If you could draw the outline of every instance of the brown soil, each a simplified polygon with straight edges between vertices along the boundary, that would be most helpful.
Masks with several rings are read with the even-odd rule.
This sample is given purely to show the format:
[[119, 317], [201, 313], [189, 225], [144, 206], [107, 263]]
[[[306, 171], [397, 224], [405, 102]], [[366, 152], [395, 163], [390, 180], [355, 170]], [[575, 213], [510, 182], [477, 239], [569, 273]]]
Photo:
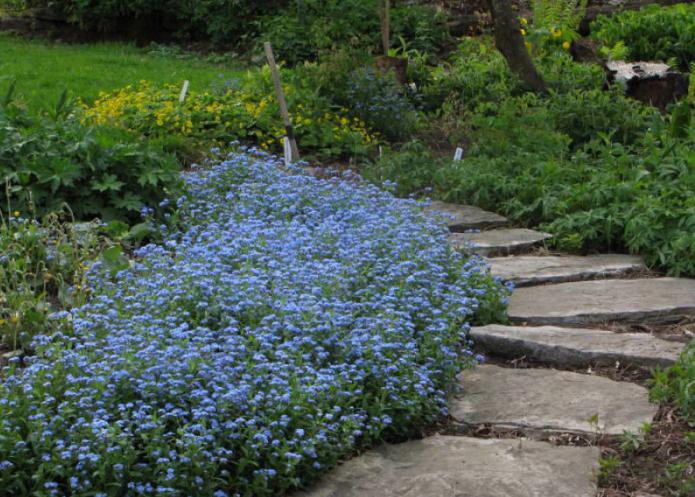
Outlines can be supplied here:
[[485, 362], [502, 367], [524, 369], [553, 369], [605, 377], [617, 381], [625, 381], [645, 385], [652, 375], [650, 369], [629, 365], [618, 364], [612, 365], [608, 365], [594, 364], [587, 368], [565, 367], [558, 365], [549, 365], [529, 360], [524, 356], [513, 359], [504, 359], [488, 356]]
[[641, 440], [614, 442], [603, 450], [603, 460], [617, 458], [620, 462], [614, 470], [602, 474], [600, 484], [601, 488], [598, 497], [634, 497], [640, 494], [652, 494], [664, 497], [695, 497], [695, 427], [688, 426], [685, 420], [679, 417], [674, 407], [662, 406], [648, 434]]

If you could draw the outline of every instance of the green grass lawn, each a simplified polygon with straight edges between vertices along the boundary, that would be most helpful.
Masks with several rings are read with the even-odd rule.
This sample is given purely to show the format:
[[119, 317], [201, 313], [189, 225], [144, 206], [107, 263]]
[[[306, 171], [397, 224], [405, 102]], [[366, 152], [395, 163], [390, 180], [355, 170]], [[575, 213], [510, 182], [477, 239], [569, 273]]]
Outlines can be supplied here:
[[32, 109], [50, 108], [54, 106], [63, 90], [67, 88], [71, 93], [86, 102], [92, 102], [101, 91], [109, 91], [145, 80], [158, 84], [171, 83], [180, 84], [187, 79], [191, 81], [191, 89], [207, 89], [214, 83], [232, 79], [240, 74], [242, 65], [214, 64], [192, 58], [185, 59], [150, 54], [131, 45], [116, 43], [107, 43], [87, 45], [50, 44], [46, 42], [22, 39], [0, 32], [0, 93], [4, 94], [11, 80], [17, 80], [17, 95]]

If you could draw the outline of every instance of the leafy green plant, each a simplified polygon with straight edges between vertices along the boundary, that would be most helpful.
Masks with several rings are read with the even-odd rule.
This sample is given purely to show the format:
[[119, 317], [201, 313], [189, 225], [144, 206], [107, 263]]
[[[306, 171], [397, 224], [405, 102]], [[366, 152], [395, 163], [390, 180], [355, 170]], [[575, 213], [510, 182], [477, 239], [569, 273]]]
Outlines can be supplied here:
[[[352, 48], [367, 51], [374, 54], [382, 52], [381, 45], [380, 24], [376, 0], [304, 0], [301, 15], [296, 15], [295, 9], [291, 7], [261, 18], [259, 41], [271, 41], [278, 57], [290, 65], [294, 65], [307, 60], [317, 60], [326, 54], [338, 49]], [[446, 22], [446, 15], [428, 5], [395, 5], [391, 10], [391, 31], [392, 49], [400, 45], [400, 39], [404, 40], [410, 48], [433, 54], [437, 52], [448, 43], [450, 39]]]
[[[101, 96], [94, 105], [85, 109], [86, 123], [118, 127], [162, 145], [166, 149], [177, 153], [184, 163], [202, 160], [212, 146], [225, 148], [234, 140], [275, 152], [282, 152], [285, 131], [267, 67], [262, 72], [249, 74], [217, 92], [190, 91], [184, 103], [179, 102], [180, 85], [156, 87], [142, 81], [138, 87], [129, 87]], [[296, 136], [304, 155], [313, 158], [349, 157], [364, 154], [377, 139], [363, 121], [350, 116], [347, 109], [333, 110], [329, 101], [321, 97], [315, 89], [288, 75], [286, 87], [287, 98], [291, 109]]]
[[546, 103], [551, 118], [556, 125], [558, 130], [570, 136], [575, 146], [585, 143], [602, 133], [609, 133], [613, 140], [625, 144], [632, 144], [644, 134], [657, 116], [657, 112], [654, 108], [646, 106], [624, 96], [619, 88], [614, 88], [610, 91], [596, 90], [583, 91], [575, 90], [564, 93], [553, 93]]
[[534, 27], [539, 28], [577, 30], [581, 21], [585, 16], [588, 0], [533, 0], [532, 4], [533, 20]]
[[447, 63], [433, 69], [430, 81], [421, 90], [425, 101], [428, 106], [435, 109], [443, 106], [451, 112], [458, 113], [470, 111], [483, 102], [498, 102], [510, 96], [521, 92], [518, 79], [509, 71], [504, 58], [493, 46], [491, 40], [487, 39], [464, 38]]
[[38, 334], [49, 335], [60, 326], [65, 325], [64, 320], [56, 312], [82, 305], [87, 297], [87, 291], [83, 288], [85, 273], [91, 260], [95, 259], [103, 246], [109, 242], [100, 236], [98, 224], [75, 224], [69, 216], [69, 212], [48, 215], [41, 222], [31, 219], [30, 214], [12, 210], [9, 217], [0, 217], [0, 316], [0, 348], [29, 352], [31, 339]]
[[604, 482], [610, 478], [620, 467], [622, 463], [619, 457], [615, 455], [609, 455], [599, 459], [599, 481]]
[[370, 68], [364, 68], [353, 71], [348, 80], [344, 96], [340, 103], [350, 110], [351, 114], [367, 124], [372, 129], [376, 131], [390, 141], [403, 141], [411, 136], [417, 125], [417, 115], [413, 107], [405, 96], [403, 90], [397, 82], [391, 73], [384, 73], [378, 70]]
[[695, 59], [695, 4], [684, 3], [668, 7], [649, 5], [637, 11], [625, 11], [609, 17], [600, 15], [591, 25], [592, 37], [611, 50], [622, 43], [627, 49], [627, 54], [630, 59], [636, 61], [651, 60], [674, 61], [682, 70], [687, 71], [690, 65]]
[[431, 195], [442, 200], [472, 204], [504, 214], [520, 224], [539, 227], [554, 234], [554, 243], [559, 248], [572, 251], [627, 251], [644, 255], [649, 265], [662, 268], [672, 275], [695, 275], [695, 165], [692, 151], [695, 147], [695, 131], [693, 127], [674, 126], [674, 121], [617, 94], [588, 91], [542, 97], [530, 94], [478, 106], [465, 122], [469, 141], [465, 160], [427, 169], [425, 165], [410, 169], [389, 158], [396, 167], [386, 168], [388, 179], [400, 185], [402, 194], [421, 192], [423, 185], [432, 187]]
[[659, 402], [672, 402], [679, 407], [682, 414], [695, 426], [695, 342], [692, 342], [684, 351], [679, 361], [671, 368], [664, 370], [657, 370], [654, 374], [651, 384], [651, 395], [653, 400]]
[[135, 135], [113, 128], [87, 126], [83, 125], [65, 93], [50, 115], [33, 116], [16, 106], [9, 96], [0, 110], [0, 178], [7, 189], [13, 208], [25, 212], [34, 212], [39, 216], [62, 209], [65, 204], [70, 205], [77, 219], [90, 219], [97, 216], [107, 220], [116, 218], [136, 220], [143, 206], [149, 203], [155, 204], [180, 185], [179, 166], [173, 156], [165, 154], [159, 148], [141, 141]]
[[412, 194], [419, 195], [427, 195], [431, 190], [434, 176], [439, 168], [446, 167], [447, 161], [443, 159], [434, 157], [425, 143], [415, 140], [405, 144], [399, 149], [395, 150], [384, 148], [382, 156], [375, 160], [362, 165], [361, 172], [364, 178], [370, 181], [392, 189], [400, 196], [404, 196]]

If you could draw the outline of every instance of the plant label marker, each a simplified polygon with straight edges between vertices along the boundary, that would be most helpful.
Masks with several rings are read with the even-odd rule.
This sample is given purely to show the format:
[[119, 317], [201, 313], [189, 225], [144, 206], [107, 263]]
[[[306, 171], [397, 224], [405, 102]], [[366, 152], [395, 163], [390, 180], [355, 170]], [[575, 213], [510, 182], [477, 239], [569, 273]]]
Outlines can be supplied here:
[[284, 150], [285, 166], [289, 166], [293, 162], [292, 151], [290, 140], [286, 137], [284, 137]]
[[179, 98], [179, 103], [182, 104], [184, 103], [186, 98], [189, 87], [189, 80], [185, 80], [183, 84]]
[[463, 150], [461, 147], [457, 147], [455, 153], [454, 157], [454, 161], [461, 161], [463, 156]]
[[286, 136], [290, 143], [291, 151], [291, 158], [298, 161], [300, 157], [294, 133], [294, 130], [290, 119], [287, 105], [283, 89], [281, 83], [279, 72], [277, 68], [273, 51], [272, 46], [270, 42], [264, 42], [264, 48], [271, 72], [286, 132]]

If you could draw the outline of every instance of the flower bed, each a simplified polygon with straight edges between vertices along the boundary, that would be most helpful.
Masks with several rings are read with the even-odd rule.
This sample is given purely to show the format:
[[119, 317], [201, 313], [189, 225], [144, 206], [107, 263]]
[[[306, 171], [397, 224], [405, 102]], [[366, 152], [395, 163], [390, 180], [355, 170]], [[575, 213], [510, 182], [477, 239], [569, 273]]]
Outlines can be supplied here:
[[[213, 144], [224, 147], [233, 141], [243, 141], [269, 151], [282, 152], [283, 138], [286, 133], [280, 117], [280, 113], [266, 69], [260, 74], [248, 75], [238, 84], [241, 88], [207, 92], [190, 91], [184, 103], [179, 103], [180, 86], [154, 87], [143, 80], [137, 88], [129, 87], [109, 93], [102, 93], [93, 106], [85, 108], [85, 121], [92, 124], [108, 125], [123, 128], [164, 144], [184, 158], [196, 158]], [[297, 85], [285, 85], [289, 100], [292, 104], [294, 129], [304, 153], [316, 158], [352, 156], [363, 154], [376, 143], [376, 136], [371, 133], [362, 120], [348, 117], [346, 108], [335, 112], [330, 105]]]
[[269, 157], [234, 154], [211, 169], [188, 175], [186, 196], [178, 200], [177, 230], [164, 230], [165, 242], [140, 249], [136, 263], [115, 275], [98, 263], [89, 276], [93, 299], [72, 316], [73, 329], [36, 339], [37, 353], [24, 368], [11, 364], [0, 393], [0, 485], [8, 495], [71, 496], [159, 495], [178, 496], [276, 496], [309, 481], [358, 448], [382, 439], [403, 437], [440, 416], [445, 408], [445, 395], [460, 369], [475, 362], [465, 340], [466, 323], [479, 308], [499, 309], [506, 295], [476, 259], [467, 260], [447, 247], [445, 229], [426, 218], [414, 202], [398, 200], [374, 187], [281, 172]]

